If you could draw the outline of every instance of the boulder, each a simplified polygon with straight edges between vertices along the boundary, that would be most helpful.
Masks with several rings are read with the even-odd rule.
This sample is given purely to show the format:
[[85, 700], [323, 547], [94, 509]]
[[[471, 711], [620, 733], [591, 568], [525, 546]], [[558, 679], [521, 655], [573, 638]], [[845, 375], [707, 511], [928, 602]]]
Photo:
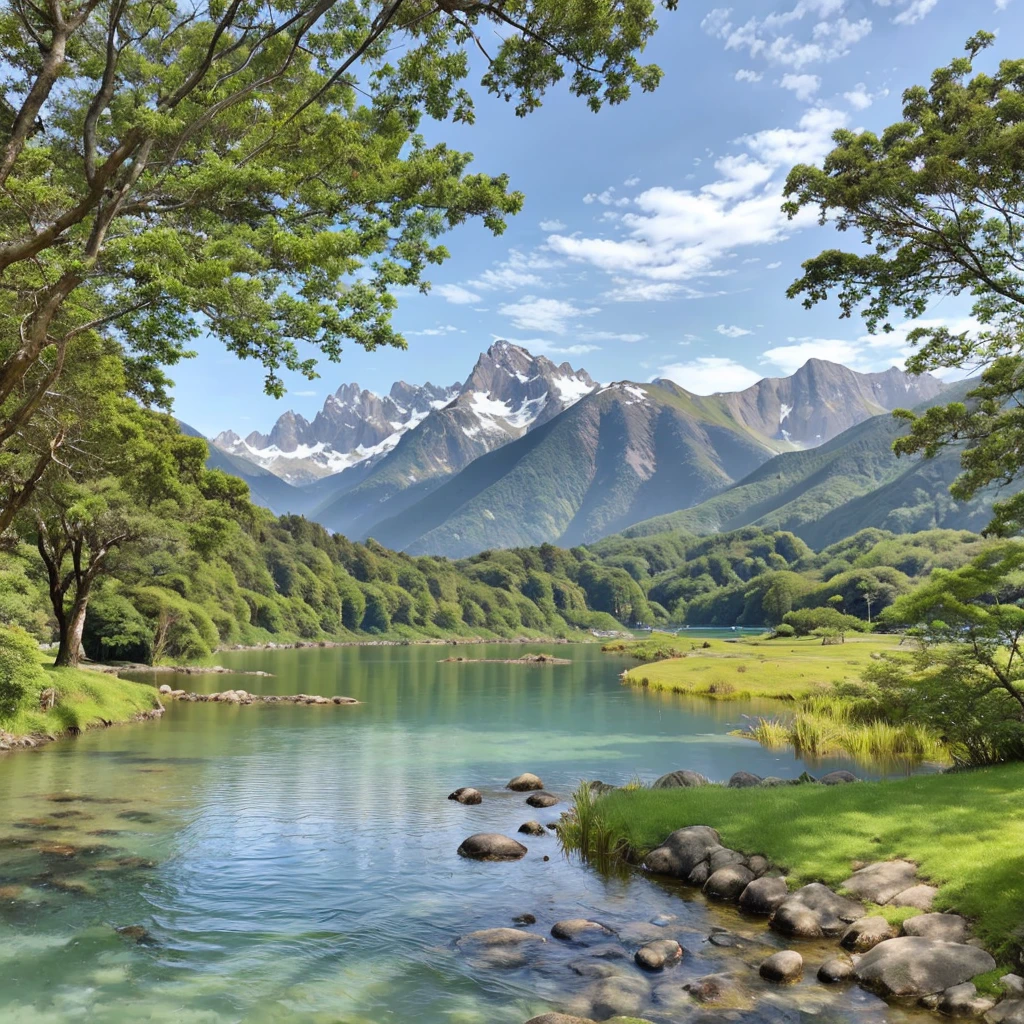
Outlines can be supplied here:
[[1008, 994], [1010, 998], [1024, 997], [1024, 978], [1019, 975], [1011, 973], [1001, 976], [999, 980]]
[[770, 915], [785, 901], [789, 894], [788, 886], [784, 878], [778, 877], [764, 876], [753, 880], [745, 888], [739, 898], [740, 909], [748, 913], [762, 915]]
[[938, 888], [923, 883], [919, 883], [897, 894], [889, 900], [889, 905], [893, 906], [910, 907], [925, 911], [931, 911]]
[[759, 973], [762, 978], [771, 982], [787, 984], [797, 981], [802, 976], [803, 968], [803, 958], [798, 952], [791, 950], [784, 950], [770, 956], [762, 962], [759, 968]]
[[620, 942], [628, 946], [640, 946], [663, 938], [665, 934], [664, 928], [647, 921], [635, 921], [616, 926], [615, 930]]
[[571, 961], [567, 966], [574, 973], [582, 977], [593, 980], [599, 980], [623, 973], [622, 966], [596, 958], [587, 957]]
[[536, 923], [536, 918], [534, 914], [530, 913], [523, 913], [513, 918], [513, 923], [517, 925], [531, 925]]
[[670, 834], [661, 845], [646, 856], [643, 866], [651, 872], [686, 879], [697, 865], [706, 859], [711, 848], [720, 846], [720, 838], [717, 831], [707, 826], [698, 825], [680, 829]]
[[743, 991], [736, 977], [727, 973], [721, 973], [704, 976], [683, 986], [697, 1002], [704, 1004], [719, 1006], [725, 1008], [741, 1008], [749, 1004], [749, 1000]]
[[779, 777], [770, 776], [762, 779], [759, 785], [768, 788], [772, 788], [782, 786], [798, 784], [799, 780], [791, 780], [783, 779]]
[[677, 788], [693, 788], [708, 785], [709, 781], [705, 776], [697, 772], [689, 770], [678, 770], [666, 774], [660, 777], [653, 783], [652, 788], [656, 789]]
[[708, 858], [709, 867], [712, 873], [723, 867], [735, 864], [741, 864], [747, 867], [747, 860], [745, 856], [737, 851], [724, 847], [721, 847], [710, 850]]
[[854, 922], [843, 932], [840, 943], [844, 948], [853, 952], [866, 952], [881, 942], [896, 936], [896, 931], [882, 916], [868, 916]]
[[448, 799], [467, 805], [476, 805], [482, 803], [482, 796], [478, 790], [470, 787], [461, 787], [449, 794]]
[[898, 894], [908, 889], [917, 883], [917, 867], [912, 863], [902, 859], [869, 864], [857, 871], [843, 883], [843, 887], [858, 897], [879, 904], [884, 904]]
[[996, 967], [994, 959], [986, 952], [973, 946], [913, 936], [904, 936], [883, 941], [859, 959], [855, 969], [855, 977], [867, 988], [883, 996], [920, 996], [943, 991]]
[[838, 770], [826, 774], [819, 779], [819, 783], [826, 785], [837, 785], [858, 782], [858, 778], [850, 772], [845, 770]]
[[648, 943], [637, 951], [634, 958], [638, 966], [650, 971], [658, 971], [681, 961], [683, 954], [683, 950], [680, 944], [674, 939], [660, 939]]
[[528, 851], [527, 847], [509, 837], [494, 833], [478, 833], [467, 838], [458, 848], [458, 855], [466, 858], [483, 861], [512, 861], [521, 859]]
[[161, 684], [158, 689], [158, 693], [164, 695], [170, 695], [173, 691], [171, 686], [167, 684]]
[[702, 861], [691, 871], [685, 880], [691, 885], [697, 887], [703, 887], [712, 873], [708, 861]]
[[762, 777], [745, 771], [736, 771], [730, 778], [728, 782], [728, 788], [747, 788], [757, 786], [763, 781]]
[[709, 877], [702, 890], [707, 896], [717, 899], [726, 900], [738, 900], [743, 891], [754, 879], [753, 873], [746, 867], [741, 864], [732, 864], [715, 870]]
[[829, 960], [822, 964], [817, 973], [818, 979], [826, 984], [836, 984], [850, 979], [854, 973], [854, 964], [849, 960], [838, 957]]
[[753, 855], [747, 859], [747, 865], [755, 875], [755, 877], [759, 877], [768, 872], [771, 868], [771, 862], [765, 857], [761, 855]]
[[998, 1003], [984, 1015], [986, 1024], [1024, 1024], [1024, 998], [1017, 999], [1007, 999]]
[[952, 1016], [980, 1016], [992, 1009], [996, 1005], [994, 1000], [979, 996], [975, 985], [971, 981], [950, 987], [943, 991], [938, 1001], [937, 1008], [940, 1012]]
[[916, 936], [936, 940], [957, 943], [965, 943], [969, 935], [969, 926], [967, 920], [959, 915], [947, 913], [927, 913], [908, 918], [903, 924], [903, 934], [910, 936]]
[[581, 918], [563, 920], [555, 923], [551, 929], [551, 936], [562, 940], [579, 943], [584, 943], [614, 934], [609, 928], [597, 922]]
[[522, 824], [518, 829], [518, 833], [534, 836], [542, 836], [546, 835], [546, 829], [542, 824], [534, 820], [532, 820]]
[[560, 799], [549, 793], [543, 792], [536, 792], [526, 799], [526, 803], [530, 806], [536, 808], [547, 808], [556, 805]]
[[847, 925], [863, 916], [863, 907], [855, 901], [839, 896], [822, 883], [811, 883], [791, 893], [777, 908], [771, 918], [770, 925], [773, 929], [787, 935], [804, 938], [839, 935], [844, 931]]
[[598, 797], [614, 791], [616, 787], [599, 780], [594, 780], [587, 783], [587, 787], [593, 797]]
[[520, 929], [503, 927], [473, 931], [461, 937], [456, 941], [456, 945], [460, 948], [474, 947], [479, 948], [512, 947], [518, 946], [528, 943], [547, 942], [543, 936]]
[[599, 980], [587, 988], [584, 994], [590, 1004], [592, 1017], [602, 1021], [617, 1015], [635, 1016], [644, 1008], [650, 996], [650, 986], [646, 979], [637, 975], [622, 974]]
[[544, 788], [543, 783], [539, 777], [530, 773], [524, 773], [510, 780], [506, 787], [507, 789], [518, 792], [540, 790]]

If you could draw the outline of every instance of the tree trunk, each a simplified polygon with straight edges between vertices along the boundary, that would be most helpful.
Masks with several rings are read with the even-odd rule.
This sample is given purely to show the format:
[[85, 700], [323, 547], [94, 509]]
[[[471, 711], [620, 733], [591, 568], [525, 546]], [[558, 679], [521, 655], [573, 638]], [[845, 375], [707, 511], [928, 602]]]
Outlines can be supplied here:
[[68, 667], [77, 667], [80, 660], [80, 653], [90, 588], [87, 582], [78, 593], [70, 615], [61, 623], [59, 647], [55, 662], [55, 666]]

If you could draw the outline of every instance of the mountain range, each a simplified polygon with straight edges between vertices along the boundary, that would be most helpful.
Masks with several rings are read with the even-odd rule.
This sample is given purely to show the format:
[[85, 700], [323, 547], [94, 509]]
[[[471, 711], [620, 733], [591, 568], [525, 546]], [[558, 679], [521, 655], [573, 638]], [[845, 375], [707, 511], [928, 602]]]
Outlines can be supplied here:
[[[489, 548], [556, 542], [562, 545], [589, 543], [620, 531], [672, 529], [707, 532], [773, 515], [803, 527], [826, 516], [840, 520], [841, 498], [865, 498], [874, 487], [890, 486], [911, 466], [905, 459], [896, 470], [890, 447], [897, 425], [887, 412], [932, 401], [944, 391], [937, 378], [911, 376], [896, 368], [867, 374], [814, 358], [789, 377], [767, 378], [742, 391], [700, 396], [671, 381], [596, 383], [588, 373], [499, 340], [480, 356], [465, 382], [443, 387], [397, 383], [384, 398], [349, 384], [337, 389], [312, 421], [289, 411], [266, 434], [226, 431], [212, 440], [211, 463], [248, 480], [254, 499], [278, 512], [299, 512], [355, 539], [370, 538], [411, 553], [461, 557]], [[931, 464], [917, 481], [932, 498], [947, 475]], [[789, 494], [775, 479], [809, 490], [811, 495]]]

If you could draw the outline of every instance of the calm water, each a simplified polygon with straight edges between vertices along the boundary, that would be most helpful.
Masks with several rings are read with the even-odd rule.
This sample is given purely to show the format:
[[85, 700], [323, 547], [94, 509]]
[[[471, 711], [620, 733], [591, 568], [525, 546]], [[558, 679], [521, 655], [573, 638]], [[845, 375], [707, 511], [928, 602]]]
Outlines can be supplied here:
[[[554, 836], [526, 839], [530, 854], [514, 865], [462, 861], [454, 852], [463, 838], [476, 831], [514, 832], [526, 820], [554, 821], [565, 805], [538, 812], [501, 787], [517, 772], [537, 772], [549, 790], [566, 797], [582, 777], [618, 784], [686, 767], [720, 779], [739, 769], [793, 777], [805, 768], [800, 761], [727, 734], [757, 708], [736, 703], [710, 704], [623, 688], [616, 678], [626, 663], [585, 644], [556, 649], [574, 663], [563, 667], [438, 664], [445, 647], [392, 647], [234, 653], [220, 659], [232, 668], [272, 670], [276, 678], [206, 676], [157, 680], [209, 691], [235, 686], [258, 692], [344, 694], [366, 702], [354, 707], [171, 705], [162, 721], [103, 730], [0, 761], [0, 1020], [7, 1022], [260, 1022], [514, 1024], [566, 1000], [588, 983], [566, 967], [581, 953], [550, 940], [525, 968], [486, 968], [455, 949], [453, 940], [472, 929], [508, 925], [517, 913], [535, 913], [542, 935], [560, 918], [593, 915], [620, 925], [670, 913], [678, 919], [666, 928], [693, 953], [674, 979], [710, 973], [737, 956], [705, 942], [712, 925], [762, 930], [725, 910], [711, 910], [697, 897], [640, 879], [607, 879], [561, 857]], [[821, 1007], [822, 989], [810, 982], [776, 998], [787, 1018], [796, 1004], [827, 1019], [882, 1020], [884, 1005], [854, 990]], [[445, 799], [460, 784], [482, 789], [485, 803], [467, 808]], [[529, 647], [458, 648], [467, 657], [517, 657]], [[142, 945], [114, 929], [140, 925], [148, 934]], [[683, 1020], [664, 1005], [647, 1011], [657, 1021]], [[816, 772], [845, 765], [838, 760], [811, 766]]]

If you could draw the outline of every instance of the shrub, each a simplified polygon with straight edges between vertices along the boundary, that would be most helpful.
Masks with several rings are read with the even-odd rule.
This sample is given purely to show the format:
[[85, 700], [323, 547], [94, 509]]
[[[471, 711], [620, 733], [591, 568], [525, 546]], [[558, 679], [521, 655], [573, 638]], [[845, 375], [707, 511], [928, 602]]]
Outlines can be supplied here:
[[792, 626], [798, 636], [813, 635], [817, 629], [834, 630], [839, 633], [847, 631], [867, 631], [871, 628], [866, 622], [854, 616], [844, 614], [831, 607], [820, 607], [791, 611], [784, 616], [783, 623]]
[[774, 627], [770, 635], [770, 639], [783, 638], [793, 638], [796, 634], [796, 629], [792, 624], [783, 622]]
[[0, 721], [13, 717], [22, 699], [30, 688], [40, 689], [46, 680], [38, 656], [38, 645], [26, 631], [16, 626], [0, 627]]

